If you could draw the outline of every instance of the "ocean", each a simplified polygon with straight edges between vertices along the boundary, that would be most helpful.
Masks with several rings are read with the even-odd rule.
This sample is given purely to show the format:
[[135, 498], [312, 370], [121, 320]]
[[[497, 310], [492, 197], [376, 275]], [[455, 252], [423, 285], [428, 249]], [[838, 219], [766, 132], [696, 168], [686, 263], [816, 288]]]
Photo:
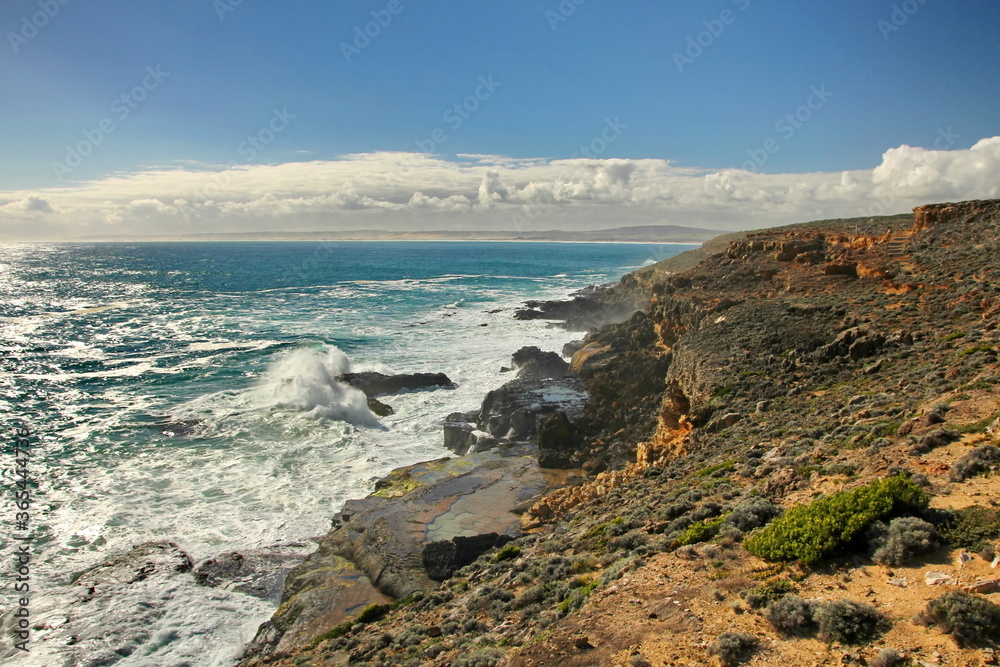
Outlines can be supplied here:
[[[513, 309], [526, 299], [562, 298], [587, 285], [616, 281], [623, 273], [688, 249], [678, 245], [428, 242], [207, 242], [197, 243], [11, 244], [0, 246], [0, 378], [4, 433], [0, 544], [4, 618], [0, 662], [29, 666], [105, 664], [160, 667], [230, 665], [277, 603], [237, 591], [198, 586], [190, 574], [142, 582], [111, 598], [81, 604], [77, 574], [146, 541], [173, 541], [197, 562], [226, 552], [261, 549], [301, 557], [315, 547], [310, 538], [325, 534], [344, 501], [370, 493], [374, 480], [397, 467], [450, 454], [442, 446], [441, 422], [448, 413], [476, 409], [486, 393], [509, 379], [499, 371], [524, 344], [557, 351], [576, 335], [537, 321], [514, 321]], [[396, 413], [378, 419], [368, 411], [363, 397], [334, 378], [349, 369], [391, 373], [444, 372], [458, 387], [384, 397]], [[26, 545], [30, 552], [30, 653], [13, 648], [21, 594], [13, 590], [20, 566], [14, 554]], [[18, 426], [32, 431], [31, 456], [19, 464], [13, 454]], [[26, 513], [15, 506], [17, 486], [26, 487], [33, 500]]]

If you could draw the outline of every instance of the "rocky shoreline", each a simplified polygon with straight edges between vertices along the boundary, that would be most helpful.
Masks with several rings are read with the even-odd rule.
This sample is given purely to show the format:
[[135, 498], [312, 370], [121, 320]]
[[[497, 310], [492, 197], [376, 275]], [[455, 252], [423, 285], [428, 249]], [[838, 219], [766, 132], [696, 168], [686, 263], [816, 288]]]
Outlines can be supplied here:
[[[393, 601], [427, 593], [481, 556], [525, 534], [521, 516], [549, 492], [583, 482], [586, 474], [569, 460], [579, 445], [578, 425], [583, 421], [588, 395], [586, 386], [560, 354], [526, 346], [513, 354], [507, 371], [515, 377], [487, 394], [478, 410], [448, 415], [443, 424], [443, 445], [457, 455], [398, 468], [375, 484], [375, 491], [366, 498], [348, 501], [334, 518], [331, 531], [319, 541], [318, 549], [288, 573], [278, 610], [246, 648], [240, 666], [253, 667], [307, 649], [332, 628], [358, 617], [372, 605], [391, 606]], [[607, 298], [611, 286], [591, 287], [563, 302], [528, 302], [519, 314], [530, 311], [569, 330], [594, 329], [628, 310]], [[448, 387], [451, 381], [442, 375], [386, 377], [367, 374], [342, 378], [367, 393], [370, 401], [403, 382], [428, 387]]]
[[[1000, 619], [1000, 476], [1000, 200], [921, 206], [913, 215], [811, 223], [732, 236], [688, 255], [640, 270], [564, 304], [527, 304], [522, 318], [556, 318], [586, 333], [561, 354], [525, 347], [510, 360], [511, 381], [487, 395], [478, 410], [448, 415], [442, 436], [454, 456], [395, 470], [366, 498], [348, 502], [317, 550], [289, 572], [277, 612], [248, 647], [240, 667], [355, 664], [451, 667], [531, 665], [647, 667], [653, 664], [784, 665], [996, 665]], [[908, 503], [880, 505], [874, 517], [848, 506], [821, 521], [792, 526], [800, 532], [848, 517], [861, 528], [829, 542], [822, 557], [783, 557], [760, 549], [761, 535], [799, 511], [821, 512], [823, 499], [861, 498], [888, 481], [910, 494]], [[192, 567], [166, 546], [161, 569]], [[971, 608], [959, 632], [943, 614], [962, 613]], [[222, 558], [220, 568], [243, 566]]]

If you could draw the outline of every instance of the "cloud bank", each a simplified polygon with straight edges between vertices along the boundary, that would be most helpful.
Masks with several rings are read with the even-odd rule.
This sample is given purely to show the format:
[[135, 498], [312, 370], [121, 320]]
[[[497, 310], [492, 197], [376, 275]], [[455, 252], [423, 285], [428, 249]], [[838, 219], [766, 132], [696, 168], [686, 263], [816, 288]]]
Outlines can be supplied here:
[[869, 216], [901, 212], [923, 203], [1000, 197], [1000, 137], [991, 137], [963, 150], [932, 150], [904, 145], [885, 152], [880, 165], [870, 170], [792, 174], [764, 174], [735, 169], [715, 170], [678, 166], [664, 159], [523, 159], [492, 155], [460, 155], [450, 159], [435, 155], [385, 152], [346, 155], [336, 160], [230, 167], [158, 168], [45, 190], [0, 192], [0, 240], [64, 240], [97, 237], [135, 238], [235, 232], [359, 230], [496, 230], [599, 229], [633, 225], [672, 224], [726, 230], [757, 228], [823, 218]]

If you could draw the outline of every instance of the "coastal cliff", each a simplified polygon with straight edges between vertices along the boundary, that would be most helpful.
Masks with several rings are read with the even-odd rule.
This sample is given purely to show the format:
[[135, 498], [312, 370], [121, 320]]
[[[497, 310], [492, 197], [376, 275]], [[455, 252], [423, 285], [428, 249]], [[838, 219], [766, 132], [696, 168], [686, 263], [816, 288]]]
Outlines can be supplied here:
[[[349, 503], [316, 553], [290, 573], [281, 607], [249, 648], [242, 665], [653, 665], [994, 664], [992, 638], [1000, 632], [997, 483], [1000, 400], [1000, 200], [921, 206], [910, 216], [810, 223], [737, 235], [695, 255], [628, 275], [618, 285], [571, 307], [529, 305], [527, 310], [591, 329], [573, 349], [567, 373], [587, 391], [586, 405], [507, 400], [524, 428], [490, 428], [493, 403], [451, 420], [475, 453], [395, 471], [370, 498]], [[796, 539], [776, 540], [792, 551], [816, 531], [841, 519], [851, 524], [815, 552], [768, 550], [769, 531], [793, 531]], [[567, 382], [562, 371], [534, 377], [543, 382]], [[882, 502], [888, 488], [903, 490], [896, 502]], [[844, 508], [827, 517], [823, 498]], [[875, 509], [856, 509], [871, 495]]]

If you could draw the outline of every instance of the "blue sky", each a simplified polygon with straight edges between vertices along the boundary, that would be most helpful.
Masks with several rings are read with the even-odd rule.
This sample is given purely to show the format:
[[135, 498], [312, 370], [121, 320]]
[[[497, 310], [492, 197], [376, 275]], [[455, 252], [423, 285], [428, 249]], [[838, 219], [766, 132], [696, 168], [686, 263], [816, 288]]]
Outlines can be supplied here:
[[[473, 2], [414, 0], [376, 0], [364, 2], [189, 0], [155, 3], [130, 0], [5, 0], [0, 11], [0, 87], [4, 92], [0, 191], [38, 193], [158, 169], [207, 169], [339, 160], [345, 155], [430, 150], [449, 163], [465, 153], [528, 159], [657, 160], [703, 170], [747, 169], [767, 175], [876, 169], [887, 150], [906, 145], [931, 149], [943, 132], [949, 139], [936, 147], [961, 151], [1000, 133], [1000, 5], [989, 0], [851, 0], [815, 4], [754, 0], [603, 2], [596, 0]], [[276, 109], [289, 121], [258, 151], [243, 143], [271, 124]], [[69, 171], [56, 168], [81, 141], [92, 143], [88, 155]], [[390, 19], [367, 44], [354, 38], [374, 19]], [[799, 111], [806, 122], [777, 124], [810, 102], [817, 108]], [[128, 98], [146, 80], [141, 103]], [[444, 115], [457, 104], [466, 106], [463, 116]], [[348, 63], [343, 44], [356, 44]], [[812, 96], [817, 89], [830, 93], [826, 100]], [[147, 67], [165, 74], [151, 80]], [[124, 118], [122, 94], [131, 105]], [[53, 16], [38, 19], [46, 5]], [[620, 129], [607, 134], [608, 120]], [[770, 138], [772, 151], [760, 153]]]

